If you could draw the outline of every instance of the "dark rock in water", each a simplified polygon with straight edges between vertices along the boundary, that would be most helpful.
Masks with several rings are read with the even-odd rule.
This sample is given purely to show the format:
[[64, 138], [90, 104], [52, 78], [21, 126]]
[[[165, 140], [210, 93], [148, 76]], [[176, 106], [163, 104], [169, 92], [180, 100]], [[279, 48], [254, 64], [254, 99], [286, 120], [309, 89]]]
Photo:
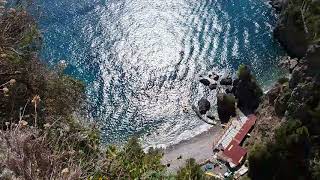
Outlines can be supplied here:
[[215, 83], [211, 84], [209, 86], [210, 91], [211, 90], [213, 90], [217, 88], [217, 84]]
[[262, 90], [261, 89], [257, 83], [252, 76], [248, 67], [246, 66], [240, 66], [238, 71], [239, 73], [239, 77], [236, 83], [235, 82], [233, 87], [234, 91], [234, 95], [238, 100], [238, 108], [246, 115], [254, 113], [254, 112], [258, 107], [261, 100], [260, 98], [263, 94]]
[[198, 105], [200, 114], [206, 114], [206, 113], [210, 108], [210, 103], [207, 99], [203, 98], [202, 98], [198, 101]]
[[208, 79], [202, 78], [204, 79], [200, 79], [200, 82], [206, 86], [209, 86], [210, 85], [210, 81]]
[[220, 84], [223, 85], [232, 85], [232, 78], [228, 77], [221, 79]]
[[228, 88], [224, 91], [228, 94], [232, 94], [233, 92], [232, 93], [232, 88]]
[[220, 77], [219, 75], [214, 75], [213, 79], [216, 81], [218, 81]]
[[171, 164], [169, 163], [165, 165], [168, 167], [170, 167]]
[[217, 99], [218, 115], [221, 122], [222, 123], [227, 123], [229, 120], [231, 116], [236, 116], [235, 99], [233, 95], [222, 94], [218, 94], [217, 97]]

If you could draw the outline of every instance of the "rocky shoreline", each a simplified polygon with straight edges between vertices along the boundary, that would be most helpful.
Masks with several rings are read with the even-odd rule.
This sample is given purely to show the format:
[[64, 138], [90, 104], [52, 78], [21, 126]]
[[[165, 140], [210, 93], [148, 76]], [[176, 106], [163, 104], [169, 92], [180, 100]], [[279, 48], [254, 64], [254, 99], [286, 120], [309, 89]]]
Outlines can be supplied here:
[[[251, 149], [248, 156], [249, 164], [249, 172], [248, 176], [252, 179], [259, 179], [259, 177], [264, 177], [264, 179], [319, 179], [319, 140], [320, 88], [320, 49], [319, 42], [312, 36], [312, 33], [318, 34], [310, 25], [320, 23], [312, 21], [316, 15], [319, 19], [319, 14], [311, 14], [317, 11], [311, 8], [320, 6], [319, 1], [293, 1], [289, 4], [287, 0], [272, 0], [270, 3], [279, 15], [279, 19], [274, 31], [274, 36], [290, 56], [284, 57], [278, 65], [288, 70], [290, 76], [279, 79], [264, 96], [261, 104], [256, 112], [258, 120], [251, 136], [254, 137], [243, 143], [247, 148]], [[304, 17], [304, 13], [310, 14]]]

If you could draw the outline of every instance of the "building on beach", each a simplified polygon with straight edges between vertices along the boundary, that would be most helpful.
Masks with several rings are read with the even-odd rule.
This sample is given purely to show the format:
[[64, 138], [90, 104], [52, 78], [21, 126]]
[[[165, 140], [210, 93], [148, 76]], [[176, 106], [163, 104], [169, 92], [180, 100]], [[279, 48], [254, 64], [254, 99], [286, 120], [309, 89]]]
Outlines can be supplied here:
[[252, 129], [256, 121], [256, 116], [252, 114], [246, 117], [245, 116], [238, 118], [232, 119], [228, 124], [225, 129], [225, 130], [218, 140], [214, 144], [213, 149], [218, 159], [222, 160], [228, 163], [231, 168], [235, 168], [239, 166], [245, 159], [246, 154], [247, 156], [247, 150], [242, 147], [241, 146], [247, 135]]

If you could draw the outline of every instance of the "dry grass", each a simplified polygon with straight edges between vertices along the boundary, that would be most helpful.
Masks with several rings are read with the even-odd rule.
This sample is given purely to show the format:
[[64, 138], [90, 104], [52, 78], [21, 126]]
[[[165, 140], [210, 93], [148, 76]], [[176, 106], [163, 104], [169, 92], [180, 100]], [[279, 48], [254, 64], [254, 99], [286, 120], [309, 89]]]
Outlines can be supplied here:
[[69, 119], [69, 125], [60, 119], [51, 124], [45, 124], [45, 128], [41, 129], [31, 126], [24, 120], [19, 121], [19, 124], [10, 123], [6, 123], [7, 127], [5, 130], [0, 130], [0, 179], [4, 179], [6, 175], [8, 180], [14, 177], [27, 180], [40, 179], [85, 179], [96, 174], [97, 171], [102, 171], [98, 168], [103, 167], [102, 163], [106, 160], [106, 155], [103, 154], [99, 146], [99, 141], [98, 132], [93, 127], [87, 128], [78, 122], [72, 122]]
[[[51, 150], [49, 142], [47, 140], [45, 135], [41, 136], [38, 130], [34, 128], [30, 127], [23, 127], [23, 125], [12, 125], [9, 130], [5, 131], [0, 131], [0, 143], [2, 146], [1, 148], [2, 152], [0, 166], [2, 170], [7, 169], [6, 173], [7, 172], [11, 172], [8, 177], [5, 177], [5, 174], [2, 174], [3, 178], [8, 178], [9, 179], [13, 177], [29, 180], [38, 179], [79, 179], [82, 173], [79, 166], [75, 164], [71, 161], [65, 161], [66, 157], [69, 155], [68, 152], [54, 152]], [[64, 168], [68, 168], [67, 170]]]

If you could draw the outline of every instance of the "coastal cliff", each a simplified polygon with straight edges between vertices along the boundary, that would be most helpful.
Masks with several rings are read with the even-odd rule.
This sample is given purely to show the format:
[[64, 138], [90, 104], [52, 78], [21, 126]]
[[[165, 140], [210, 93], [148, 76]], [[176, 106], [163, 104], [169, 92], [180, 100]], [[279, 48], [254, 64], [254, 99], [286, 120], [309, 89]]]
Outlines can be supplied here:
[[293, 57], [303, 58], [310, 49], [319, 42], [319, 33], [318, 35], [319, 27], [319, 23], [320, 13], [318, 8], [319, 4], [319, 1], [305, 0], [296, 0], [292, 1], [284, 0], [274, 0], [270, 3], [276, 10], [279, 15], [279, 19], [275, 29], [274, 30], [274, 36], [281, 44], [285, 49], [290, 56]]
[[[274, 31], [275, 37], [287, 51], [291, 57], [285, 60], [289, 71], [290, 67], [290, 78], [281, 78], [264, 97], [257, 112], [258, 121], [252, 134], [254, 138], [245, 143], [251, 150], [248, 156], [249, 164], [249, 172], [248, 176], [252, 179], [320, 179], [320, 141], [319, 137], [320, 133], [320, 71], [319, 65], [320, 59], [319, 39], [320, 9], [320, 1], [297, 1], [273, 1], [272, 4], [280, 15], [278, 24]], [[291, 68], [290, 64], [295, 64]]]

